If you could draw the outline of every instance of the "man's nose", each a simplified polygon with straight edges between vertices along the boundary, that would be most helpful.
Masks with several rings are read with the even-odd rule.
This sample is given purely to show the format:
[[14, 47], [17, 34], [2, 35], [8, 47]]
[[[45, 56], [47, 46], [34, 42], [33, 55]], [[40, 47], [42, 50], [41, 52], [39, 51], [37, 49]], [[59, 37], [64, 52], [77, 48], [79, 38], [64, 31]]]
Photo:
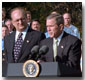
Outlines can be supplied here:
[[22, 20], [20, 18], [19, 23], [20, 24], [22, 24]]
[[7, 34], [5, 30], [4, 32], [5, 36]]
[[50, 31], [50, 27], [47, 27], [47, 31]]
[[34, 26], [37, 27], [37, 25]]

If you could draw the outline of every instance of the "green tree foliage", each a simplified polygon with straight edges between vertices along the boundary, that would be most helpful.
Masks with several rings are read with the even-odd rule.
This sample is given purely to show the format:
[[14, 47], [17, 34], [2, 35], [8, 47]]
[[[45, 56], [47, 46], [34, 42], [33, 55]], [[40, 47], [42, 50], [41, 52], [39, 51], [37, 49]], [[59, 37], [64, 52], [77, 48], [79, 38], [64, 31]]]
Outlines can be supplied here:
[[31, 11], [32, 17], [32, 19], [35, 19], [36, 18], [40, 20], [41, 24], [42, 28], [41, 26], [41, 31], [44, 32], [45, 30], [45, 26], [46, 28], [45, 24], [45, 20], [48, 15], [53, 11], [55, 11], [61, 14], [66, 13], [64, 12], [69, 12], [71, 14], [72, 18], [72, 24], [73, 24], [78, 27], [81, 33], [82, 33], [81, 29], [82, 31], [82, 3], [80, 2], [3, 2], [2, 5], [2, 7], [6, 8], [7, 14], [9, 14], [10, 10], [15, 7], [23, 7], [27, 10]]

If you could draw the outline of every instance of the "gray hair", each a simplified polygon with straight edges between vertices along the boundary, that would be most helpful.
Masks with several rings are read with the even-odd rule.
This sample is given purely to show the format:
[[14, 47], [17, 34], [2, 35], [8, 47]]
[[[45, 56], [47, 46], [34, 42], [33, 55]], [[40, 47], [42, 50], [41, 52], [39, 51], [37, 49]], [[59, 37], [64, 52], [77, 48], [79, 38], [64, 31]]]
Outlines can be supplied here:
[[51, 19], [55, 18], [54, 19], [56, 20], [56, 24], [59, 26], [61, 24], [65, 25], [64, 24], [64, 20], [62, 15], [58, 14], [50, 14], [46, 19], [46, 20]]

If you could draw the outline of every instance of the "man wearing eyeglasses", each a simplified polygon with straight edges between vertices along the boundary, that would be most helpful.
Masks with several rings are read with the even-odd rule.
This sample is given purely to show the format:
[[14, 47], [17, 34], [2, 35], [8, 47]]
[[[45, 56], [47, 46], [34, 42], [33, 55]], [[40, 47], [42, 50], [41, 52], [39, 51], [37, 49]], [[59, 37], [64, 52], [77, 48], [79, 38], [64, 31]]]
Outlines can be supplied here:
[[19, 63], [24, 62], [29, 59], [29, 55], [33, 46], [38, 45], [41, 40], [45, 38], [45, 37], [44, 33], [39, 32], [31, 29], [28, 25], [27, 22], [26, 12], [23, 8], [17, 7], [19, 8], [15, 8], [11, 10], [11, 15], [12, 23], [16, 29], [17, 30], [13, 32], [7, 36], [6, 36], [4, 41], [5, 45], [5, 51], [6, 59], [5, 59], [7, 63]]

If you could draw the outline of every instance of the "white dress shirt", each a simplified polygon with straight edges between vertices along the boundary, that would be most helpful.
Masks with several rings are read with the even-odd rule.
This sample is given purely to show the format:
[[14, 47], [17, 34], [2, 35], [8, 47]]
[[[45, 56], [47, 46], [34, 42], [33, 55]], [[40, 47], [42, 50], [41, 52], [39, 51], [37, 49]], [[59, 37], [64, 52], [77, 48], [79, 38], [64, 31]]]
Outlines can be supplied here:
[[16, 43], [19, 33], [23, 33], [22, 38], [24, 42], [25, 37], [29, 27], [28, 27], [22, 32], [16, 31], [15, 40]]

